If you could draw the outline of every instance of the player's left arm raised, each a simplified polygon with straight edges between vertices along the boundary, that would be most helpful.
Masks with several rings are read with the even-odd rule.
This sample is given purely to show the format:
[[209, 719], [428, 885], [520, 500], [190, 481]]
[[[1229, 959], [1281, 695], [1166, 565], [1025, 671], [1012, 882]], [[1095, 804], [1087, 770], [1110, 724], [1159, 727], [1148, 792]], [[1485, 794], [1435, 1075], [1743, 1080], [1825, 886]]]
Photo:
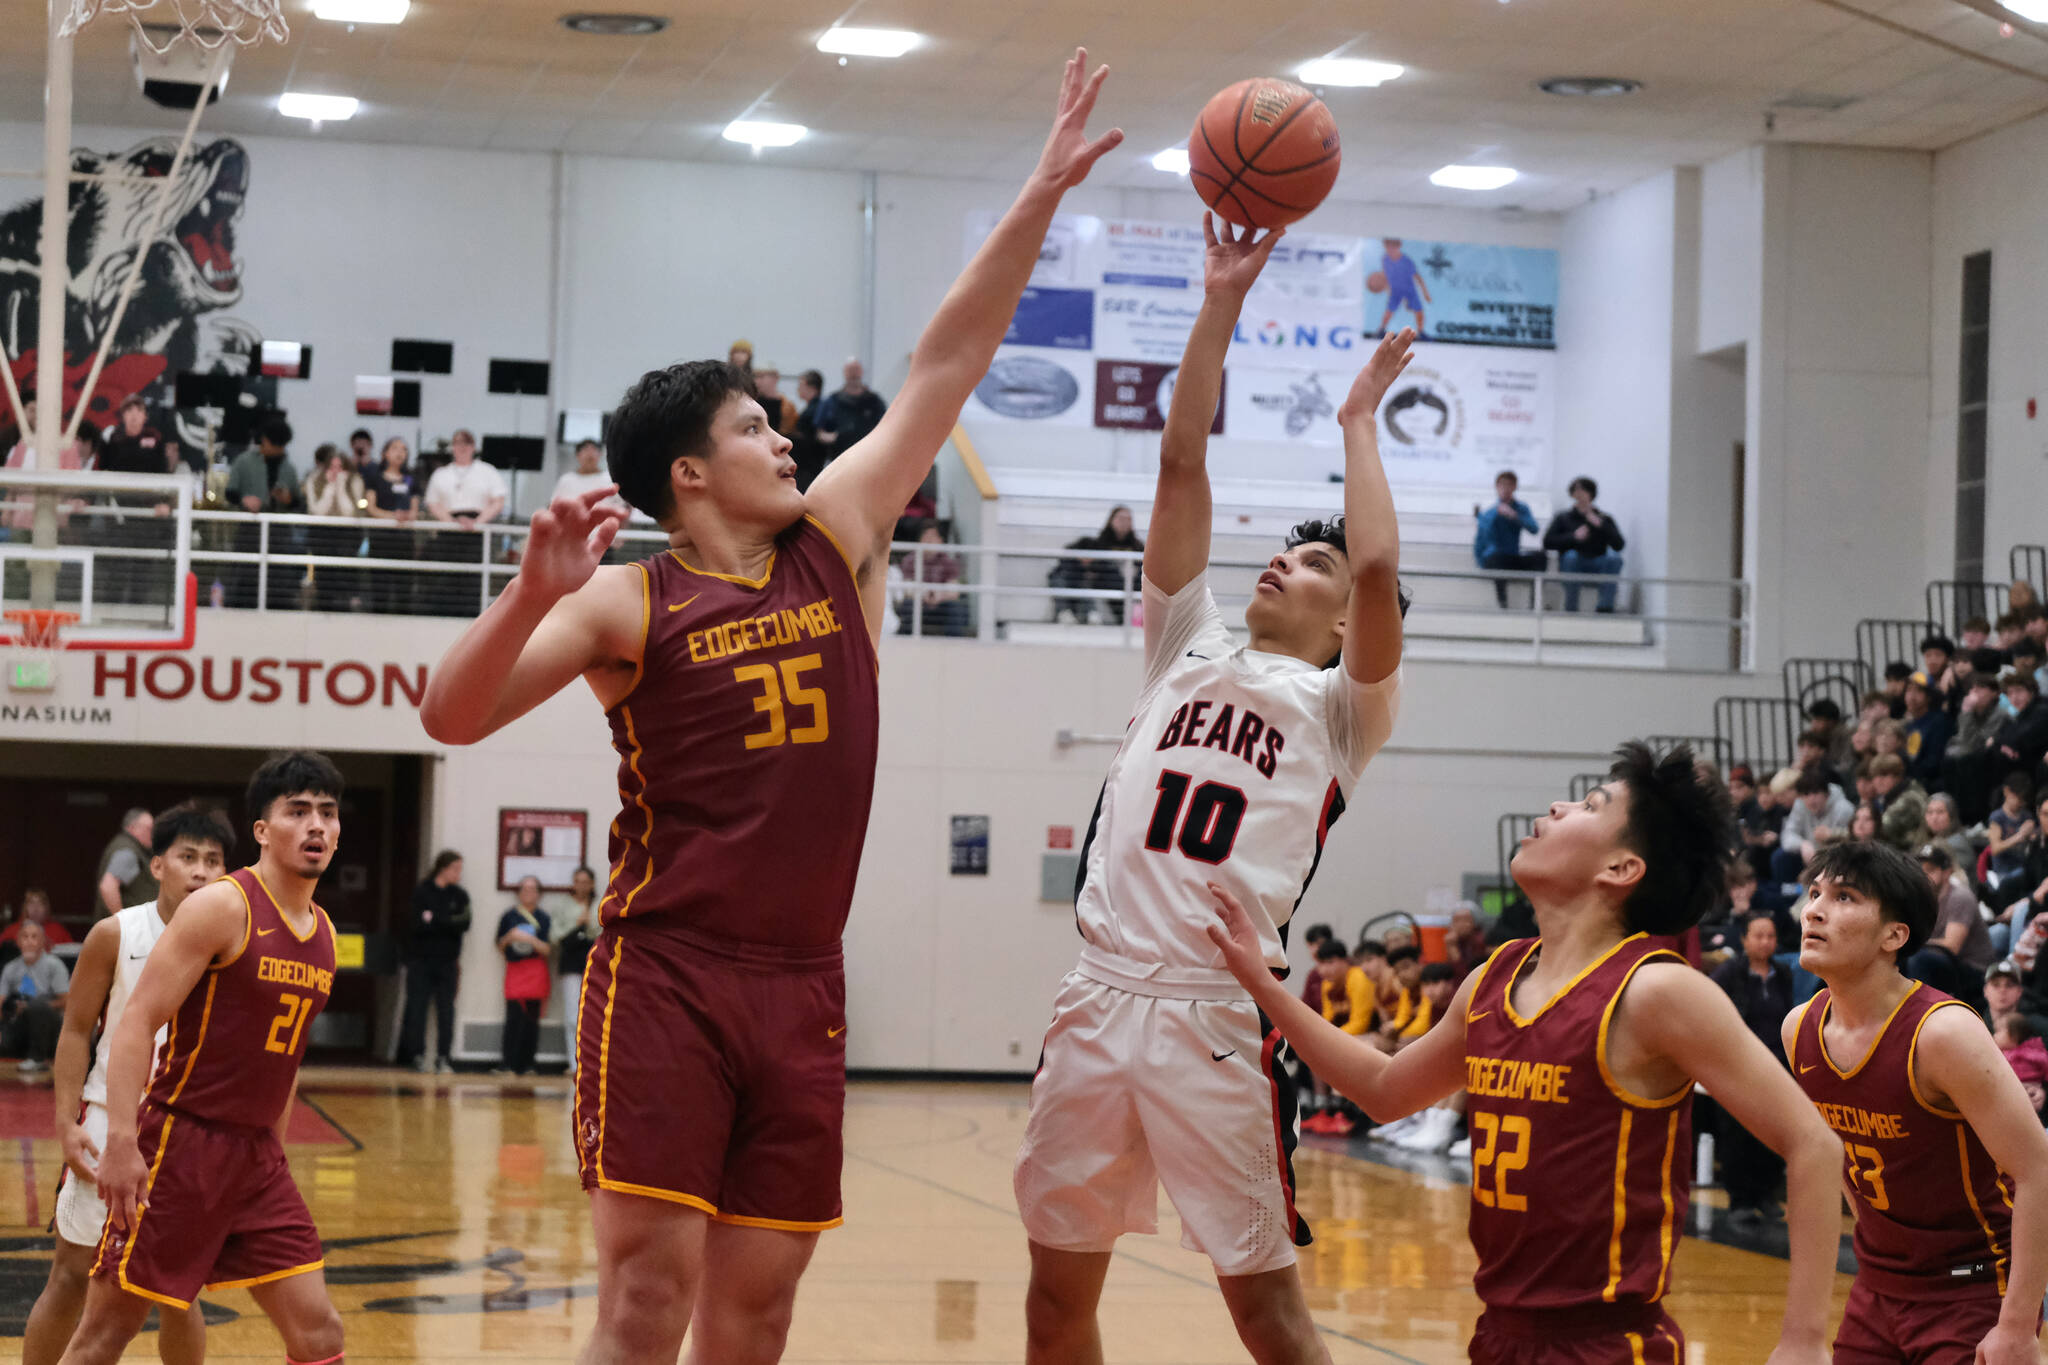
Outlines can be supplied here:
[[2034, 1365], [2037, 1359], [2036, 1324], [2048, 1282], [2048, 1138], [2025, 1093], [2025, 1089], [1977, 1016], [1967, 1009], [1944, 1007], [1931, 1012], [1922, 1026], [1915, 1052], [1916, 1079], [1931, 1104], [1946, 1101], [1964, 1117], [1998, 1167], [2013, 1180], [2011, 1268], [1999, 1322], [1976, 1349], [1977, 1365]]
[[1350, 679], [1370, 686], [1387, 678], [1400, 666], [1403, 645], [1398, 576], [1400, 547], [1397, 517], [1378, 445], [1378, 410], [1388, 390], [1412, 361], [1413, 329], [1405, 329], [1383, 340], [1355, 379], [1338, 415], [1345, 447], [1345, 507], [1347, 554], [1353, 584], [1343, 648], [1343, 665]]
[[1681, 1083], [1698, 1082], [1745, 1129], [1786, 1160], [1787, 1220], [1790, 1248], [1785, 1307], [1780, 1340], [1770, 1359], [1776, 1365], [1827, 1360], [1826, 1328], [1841, 1233], [1842, 1145], [1783, 1065], [1754, 1036], [1722, 989], [1705, 975], [1683, 963], [1653, 962], [1636, 971], [1616, 1015], [1632, 1045], [1674, 1067]]
[[1121, 142], [1122, 132], [1114, 129], [1091, 142], [1085, 128], [1108, 69], [1087, 70], [1085, 49], [1080, 49], [1066, 65], [1056, 119], [1037, 166], [1017, 198], [948, 293], [918, 341], [902, 391], [873, 432], [830, 465], [808, 492], [808, 507], [855, 556], [871, 626], [879, 631], [884, 577], [877, 569], [886, 559], [889, 534], [909, 500], [923, 482], [972, 391], [986, 373], [1036, 265], [1044, 238], [1063, 195], [1085, 178], [1097, 160]]
[[138, 1114], [151, 1063], [157, 1030], [167, 1024], [210, 965], [239, 951], [248, 930], [248, 910], [237, 888], [226, 882], [215, 882], [188, 897], [155, 946], [141, 972], [112, 1038], [107, 1081], [108, 1136], [98, 1171], [98, 1187], [115, 1230], [131, 1231], [146, 1197], [147, 1174], [138, 1147]]

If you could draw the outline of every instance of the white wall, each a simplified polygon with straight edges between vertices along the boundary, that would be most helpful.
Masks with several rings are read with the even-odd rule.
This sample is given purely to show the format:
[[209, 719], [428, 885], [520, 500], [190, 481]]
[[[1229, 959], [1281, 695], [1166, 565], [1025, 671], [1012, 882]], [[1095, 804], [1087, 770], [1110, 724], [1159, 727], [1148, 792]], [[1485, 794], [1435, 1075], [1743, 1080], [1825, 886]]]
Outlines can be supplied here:
[[1764, 148], [1755, 145], [1701, 167], [1701, 224], [1699, 256], [1697, 351], [1707, 353], [1744, 345], [1756, 332], [1761, 301]]

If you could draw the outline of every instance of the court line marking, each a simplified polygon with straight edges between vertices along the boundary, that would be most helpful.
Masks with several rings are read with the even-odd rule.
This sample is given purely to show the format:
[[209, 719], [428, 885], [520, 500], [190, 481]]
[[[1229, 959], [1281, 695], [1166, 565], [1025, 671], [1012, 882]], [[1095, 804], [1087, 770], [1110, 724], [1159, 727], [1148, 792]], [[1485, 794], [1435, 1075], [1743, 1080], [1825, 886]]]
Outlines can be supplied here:
[[[906, 1171], [849, 1149], [844, 1156], [888, 1173], [954, 1196], [972, 1204], [1014, 1220], [1021, 1226], [1021, 1214], [1013, 1207], [1005, 1207], [914, 1172]], [[1426, 1365], [1422, 1361], [1390, 1349], [1364, 1338], [1318, 1321], [1314, 1323], [1319, 1333], [1364, 1347], [1406, 1365]], [[1177, 1280], [1207, 1289], [1215, 1289], [1214, 1282], [1151, 1261], [1132, 1252], [1117, 1248], [1112, 1255]]]
[[361, 1141], [345, 1126], [338, 1121], [304, 1089], [298, 1091], [298, 1099], [306, 1104], [348, 1142], [357, 1153], [365, 1150], [365, 1144]]

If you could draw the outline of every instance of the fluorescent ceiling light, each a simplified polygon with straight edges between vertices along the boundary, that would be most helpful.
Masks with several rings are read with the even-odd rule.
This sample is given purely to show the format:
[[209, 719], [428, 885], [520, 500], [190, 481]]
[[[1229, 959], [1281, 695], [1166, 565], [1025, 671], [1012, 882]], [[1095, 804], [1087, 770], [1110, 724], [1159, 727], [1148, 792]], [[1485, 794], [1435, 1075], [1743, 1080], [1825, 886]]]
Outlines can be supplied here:
[[1181, 147], [1172, 147], [1156, 153], [1150, 160], [1150, 164], [1157, 170], [1181, 176], [1189, 175], [1190, 161], [1188, 149]]
[[1431, 184], [1446, 188], [1480, 191], [1498, 189], [1518, 179], [1519, 172], [1510, 167], [1486, 166], [1448, 165], [1431, 174]]
[[285, 116], [316, 121], [338, 121], [352, 118], [359, 106], [359, 101], [354, 97], [321, 95], [298, 92], [286, 92], [278, 98], [278, 111]]
[[2028, 21], [2039, 23], [2048, 23], [2048, 0], [1999, 0], [2003, 8]]
[[1297, 76], [1310, 85], [1348, 87], [1374, 87], [1403, 76], [1405, 68], [1400, 65], [1362, 59], [1325, 57], [1304, 62], [1297, 70]]
[[764, 147], [785, 147], [793, 144], [807, 135], [808, 130], [802, 125], [744, 120], [736, 120], [723, 129], [723, 137], [727, 140], [752, 146], [758, 149]]
[[818, 50], [825, 53], [884, 58], [899, 58], [922, 42], [921, 34], [908, 30], [855, 27], [833, 27], [820, 36], [815, 44]]
[[316, 0], [314, 11], [316, 17], [323, 20], [346, 23], [395, 24], [404, 20], [409, 10], [411, 0]]

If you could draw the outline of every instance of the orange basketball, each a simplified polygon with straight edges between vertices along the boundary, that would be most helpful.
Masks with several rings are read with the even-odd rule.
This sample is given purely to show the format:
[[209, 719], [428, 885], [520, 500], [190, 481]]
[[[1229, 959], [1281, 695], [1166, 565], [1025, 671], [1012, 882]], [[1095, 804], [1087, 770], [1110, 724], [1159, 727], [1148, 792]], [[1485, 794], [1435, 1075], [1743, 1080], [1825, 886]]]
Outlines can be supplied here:
[[1316, 208], [1334, 186], [1341, 160], [1338, 130], [1328, 108], [1308, 89], [1280, 78], [1257, 78], [1236, 83], [1215, 95], [1204, 107], [1191, 134], [1189, 144], [1190, 179], [1203, 201], [1222, 217], [1240, 227], [1271, 228], [1292, 224]]

